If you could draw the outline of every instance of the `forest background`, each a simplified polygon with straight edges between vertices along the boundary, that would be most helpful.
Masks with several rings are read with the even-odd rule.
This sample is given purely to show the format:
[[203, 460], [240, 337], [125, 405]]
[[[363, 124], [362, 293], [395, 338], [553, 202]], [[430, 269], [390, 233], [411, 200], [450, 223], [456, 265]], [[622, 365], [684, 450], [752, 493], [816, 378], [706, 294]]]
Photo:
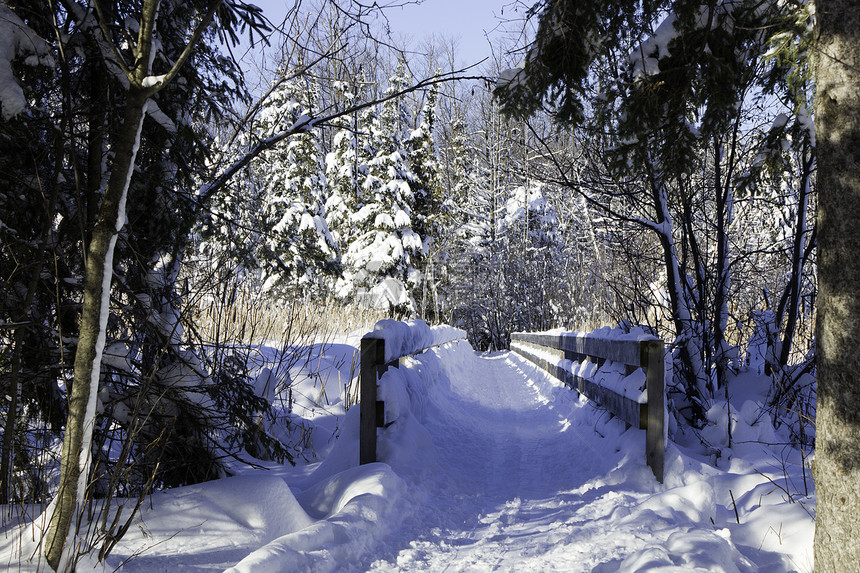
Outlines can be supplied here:
[[[511, 21], [514, 38], [493, 44], [489, 60], [463, 70], [452, 39], [439, 38], [405, 50], [395, 44], [377, 7], [319, 0], [293, 3], [283, 22], [268, 22], [260, 9], [242, 2], [99, 2], [92, 11], [76, 3], [0, 3], [0, 239], [0, 313], [0, 382], [3, 386], [0, 504], [48, 501], [67, 491], [74, 500], [65, 525], [93, 523], [105, 553], [122, 533], [123, 521], [85, 519], [84, 504], [116, 497], [143, 499], [149, 491], [219, 477], [233, 458], [291, 459], [294, 445], [263, 430], [273, 403], [248, 372], [241, 343], [280, 337], [285, 361], [300, 361], [302, 343], [340, 328], [359, 328], [365, 311], [459, 326], [478, 350], [507, 348], [512, 331], [591, 328], [607, 323], [646, 326], [669, 343], [676, 368], [668, 399], [676, 430], [700, 440], [712, 400], [729, 394], [732, 374], [755, 368], [773, 380], [764, 411], [804, 449], [813, 445], [816, 390], [813, 333], [816, 296], [815, 137], [811, 109], [811, 5], [779, 6], [755, 17], [779, 23], [780, 34], [721, 34], [741, 13], [721, 4], [706, 14], [672, 14], [668, 5], [645, 14], [589, 78], [575, 124], [554, 121], [567, 100], [563, 94], [525, 118], [493, 93], [517, 85], [531, 24]], [[273, 44], [277, 58], [259, 73], [267, 88], [253, 97], [233, 54], [240, 34]], [[80, 458], [63, 451], [76, 387], [87, 391], [77, 446]], [[702, 85], [673, 69], [710, 69], [725, 80]], [[715, 116], [697, 90], [731, 105], [732, 113]], [[52, 566], [71, 558], [60, 524]], [[705, 32], [711, 37], [698, 52], [674, 49]], [[80, 460], [67, 484], [61, 459]], [[80, 366], [83, 340], [92, 340], [87, 368]], [[281, 380], [275, 393], [288, 396], [290, 380]]]

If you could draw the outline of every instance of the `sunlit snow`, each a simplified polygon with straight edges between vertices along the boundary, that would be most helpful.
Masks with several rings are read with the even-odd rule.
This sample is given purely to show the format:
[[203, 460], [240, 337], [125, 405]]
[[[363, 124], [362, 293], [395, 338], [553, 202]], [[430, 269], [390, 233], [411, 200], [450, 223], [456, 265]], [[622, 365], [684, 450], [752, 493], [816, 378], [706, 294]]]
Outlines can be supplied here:
[[[796, 450], [776, 445], [786, 441], [759, 408], [768, 384], [754, 371], [735, 381], [731, 405], [716, 402], [708, 414], [713, 423], [704, 436], [723, 453], [719, 459], [670, 441], [667, 446], [665, 484], [658, 484], [644, 461], [643, 431], [626, 426], [513, 353], [477, 354], [462, 340], [401, 361], [401, 368], [389, 369], [379, 384], [389, 426], [379, 431], [380, 463], [358, 466], [358, 407], [345, 412], [343, 399], [358, 338], [343, 341], [315, 347], [313, 362], [321, 367], [319, 378], [292, 371], [296, 405], [312, 429], [314, 458], [294, 468], [261, 462], [269, 470], [240, 469], [236, 477], [155, 493], [103, 568], [111, 572], [124, 561], [122, 572], [181, 571], [583, 571], [811, 571], [814, 497], [803, 495], [803, 487], [812, 487]], [[422, 324], [386, 321], [375, 330], [396, 353], [459, 336], [455, 329], [433, 331]], [[19, 560], [33, 548], [29, 538], [22, 543], [7, 531], [0, 552], [3, 565], [15, 570], [34, 570]], [[270, 399], [276, 373], [261, 363], [254, 387]], [[735, 443], [727, 448], [725, 430], [730, 411]], [[263, 345], [259, 355], [273, 354]]]

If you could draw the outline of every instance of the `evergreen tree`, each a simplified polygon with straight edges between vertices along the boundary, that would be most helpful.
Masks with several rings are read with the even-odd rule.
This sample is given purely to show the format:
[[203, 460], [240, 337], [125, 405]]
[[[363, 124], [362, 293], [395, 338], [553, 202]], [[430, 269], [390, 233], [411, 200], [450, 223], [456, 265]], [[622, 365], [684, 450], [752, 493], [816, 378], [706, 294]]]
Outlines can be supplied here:
[[444, 218], [446, 209], [440, 185], [438, 156], [434, 140], [434, 132], [436, 120], [436, 105], [438, 97], [438, 90], [434, 88], [427, 93], [427, 99], [421, 111], [421, 121], [417, 128], [412, 131], [404, 142], [404, 146], [409, 158], [414, 180], [412, 187], [414, 199], [413, 229], [427, 242], [434, 240], [439, 236], [439, 226]]
[[[345, 270], [339, 293], [342, 296], [353, 296], [369, 292], [388, 278], [400, 285], [397, 300], [391, 302], [396, 306], [412, 307], [412, 303], [402, 296], [405, 290], [415, 288], [420, 282], [420, 274], [417, 268], [423, 255], [422, 238], [412, 229], [415, 200], [413, 188], [416, 178], [409, 165], [406, 151], [403, 145], [403, 133], [406, 123], [406, 115], [400, 97], [385, 101], [378, 116], [372, 118], [369, 125], [372, 156], [367, 165], [367, 174], [361, 185], [359, 209], [349, 217], [356, 230], [355, 238], [348, 246], [344, 256]], [[393, 94], [403, 89], [408, 82], [402, 64], [391, 78], [386, 94]]]
[[[337, 118], [333, 124], [334, 130], [331, 149], [325, 159], [325, 174], [327, 189], [327, 200], [325, 205], [326, 219], [341, 253], [346, 253], [350, 244], [354, 241], [358, 230], [351, 220], [351, 215], [356, 212], [363, 206], [361, 189], [367, 173], [367, 164], [370, 158], [366, 130], [362, 129], [374, 116], [371, 108]], [[351, 105], [362, 99], [366, 81], [360, 73], [355, 83], [338, 82], [336, 88], [346, 105]], [[339, 280], [341, 287], [345, 282]]]
[[445, 263], [445, 246], [442, 240], [445, 227], [452, 222], [450, 214], [453, 203], [447, 202], [441, 184], [441, 175], [437, 148], [435, 143], [437, 88], [433, 87], [428, 93], [420, 115], [420, 124], [409, 135], [404, 144], [409, 155], [411, 168], [415, 176], [413, 188], [415, 200], [413, 216], [413, 229], [424, 241], [424, 255], [419, 263], [422, 274], [421, 286], [415, 292], [422, 316], [433, 319], [437, 318], [441, 309], [439, 288]]
[[[291, 138], [284, 144], [262, 153], [257, 175], [264, 190], [262, 222], [267, 233], [259, 255], [264, 291], [275, 287], [293, 292], [323, 294], [327, 277], [339, 271], [339, 256], [335, 240], [329, 230], [325, 215], [327, 189], [325, 179], [324, 155], [317, 130], [310, 127]], [[260, 115], [258, 129], [265, 133], [278, 133], [299, 122], [307, 121], [315, 114], [316, 86], [309, 77], [304, 76], [285, 81], [273, 94]]]
[[[241, 450], [241, 440], [229, 446], [217, 439], [226, 428], [209, 398], [216, 388], [204, 369], [205, 360], [183, 329], [177, 278], [197, 213], [197, 177], [208, 169], [212, 144], [206, 121], [221, 122], [228, 107], [245, 95], [238, 69], [217, 51], [216, 30], [233, 40], [240, 22], [260, 31], [259, 9], [240, 3], [160, 3], [147, 0], [140, 2], [102, 2], [98, 11], [71, 1], [59, 8], [47, 3], [7, 2], [0, 6], [0, 72], [2, 76], [0, 135], [3, 188], [29, 189], [31, 193], [3, 194], [2, 276], [16, 294], [2, 298], [2, 319], [30, 323], [12, 341], [12, 364], [0, 363], [3, 391], [21, 398], [4, 412], [2, 494], [45, 502], [48, 492], [22, 461], [16, 442], [49, 443], [63, 432], [59, 490], [45, 538], [45, 557], [50, 567], [74, 566], [79, 539], [69, 532], [74, 519], [87, 520], [83, 501], [103, 497], [106, 511], [112, 494], [145, 492], [153, 483], [176, 485], [222, 474], [224, 452]], [[103, 551], [109, 551], [122, 532], [122, 522], [103, 521], [92, 537], [106, 539]], [[36, 442], [15, 432], [18, 421], [20, 430], [43, 433]], [[32, 356], [44, 365], [29, 377]], [[41, 71], [55, 62], [63, 62], [50, 74]], [[9, 474], [28, 478], [11, 485]], [[19, 272], [21, 257], [31, 261]]]

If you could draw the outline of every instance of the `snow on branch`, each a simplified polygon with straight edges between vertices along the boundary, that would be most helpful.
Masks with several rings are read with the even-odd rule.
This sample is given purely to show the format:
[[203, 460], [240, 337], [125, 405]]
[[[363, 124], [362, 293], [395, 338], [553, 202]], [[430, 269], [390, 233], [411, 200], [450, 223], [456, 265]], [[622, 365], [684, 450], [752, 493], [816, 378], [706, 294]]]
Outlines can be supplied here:
[[8, 121], [20, 114], [26, 109], [26, 99], [22, 89], [15, 79], [12, 67], [12, 61], [24, 56], [24, 64], [30, 66], [44, 65], [50, 67], [54, 66], [47, 43], [22, 21], [11, 9], [4, 5], [0, 5], [0, 108], [4, 120]]
[[449, 81], [468, 80], [486, 80], [485, 76], [470, 76], [462, 75], [469, 67], [449, 72], [438, 74], [422, 80], [403, 89], [390, 92], [382, 97], [352, 106], [332, 114], [321, 117], [301, 116], [287, 129], [260, 141], [241, 157], [228, 166], [221, 174], [217, 176], [209, 183], [205, 184], [198, 190], [197, 197], [199, 201], [206, 202], [238, 172], [249, 164], [262, 152], [272, 148], [281, 141], [294, 135], [312, 130], [318, 125], [324, 125], [336, 119], [388, 101], [419, 90]]

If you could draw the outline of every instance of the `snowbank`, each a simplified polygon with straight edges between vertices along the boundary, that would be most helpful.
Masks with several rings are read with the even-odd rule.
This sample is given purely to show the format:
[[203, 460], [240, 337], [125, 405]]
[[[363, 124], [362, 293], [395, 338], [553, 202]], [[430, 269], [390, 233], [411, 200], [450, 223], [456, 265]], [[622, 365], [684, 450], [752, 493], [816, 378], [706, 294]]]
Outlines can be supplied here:
[[341, 570], [351, 557], [368, 552], [379, 539], [399, 523], [399, 516], [395, 510], [398, 506], [397, 500], [403, 497], [406, 491], [406, 484], [385, 464], [369, 464], [344, 471], [317, 485], [301, 496], [309, 510], [323, 516], [320, 520], [298, 530], [290, 531], [253, 552], [233, 567], [228, 568], [224, 573], [278, 573], [284, 571], [320, 572]]
[[430, 347], [437, 346], [453, 341], [466, 339], [465, 331], [445, 325], [430, 327], [422, 320], [413, 320], [406, 322], [389, 319], [384, 319], [377, 322], [373, 329], [366, 337], [385, 340], [385, 361], [388, 362], [417, 352]]

